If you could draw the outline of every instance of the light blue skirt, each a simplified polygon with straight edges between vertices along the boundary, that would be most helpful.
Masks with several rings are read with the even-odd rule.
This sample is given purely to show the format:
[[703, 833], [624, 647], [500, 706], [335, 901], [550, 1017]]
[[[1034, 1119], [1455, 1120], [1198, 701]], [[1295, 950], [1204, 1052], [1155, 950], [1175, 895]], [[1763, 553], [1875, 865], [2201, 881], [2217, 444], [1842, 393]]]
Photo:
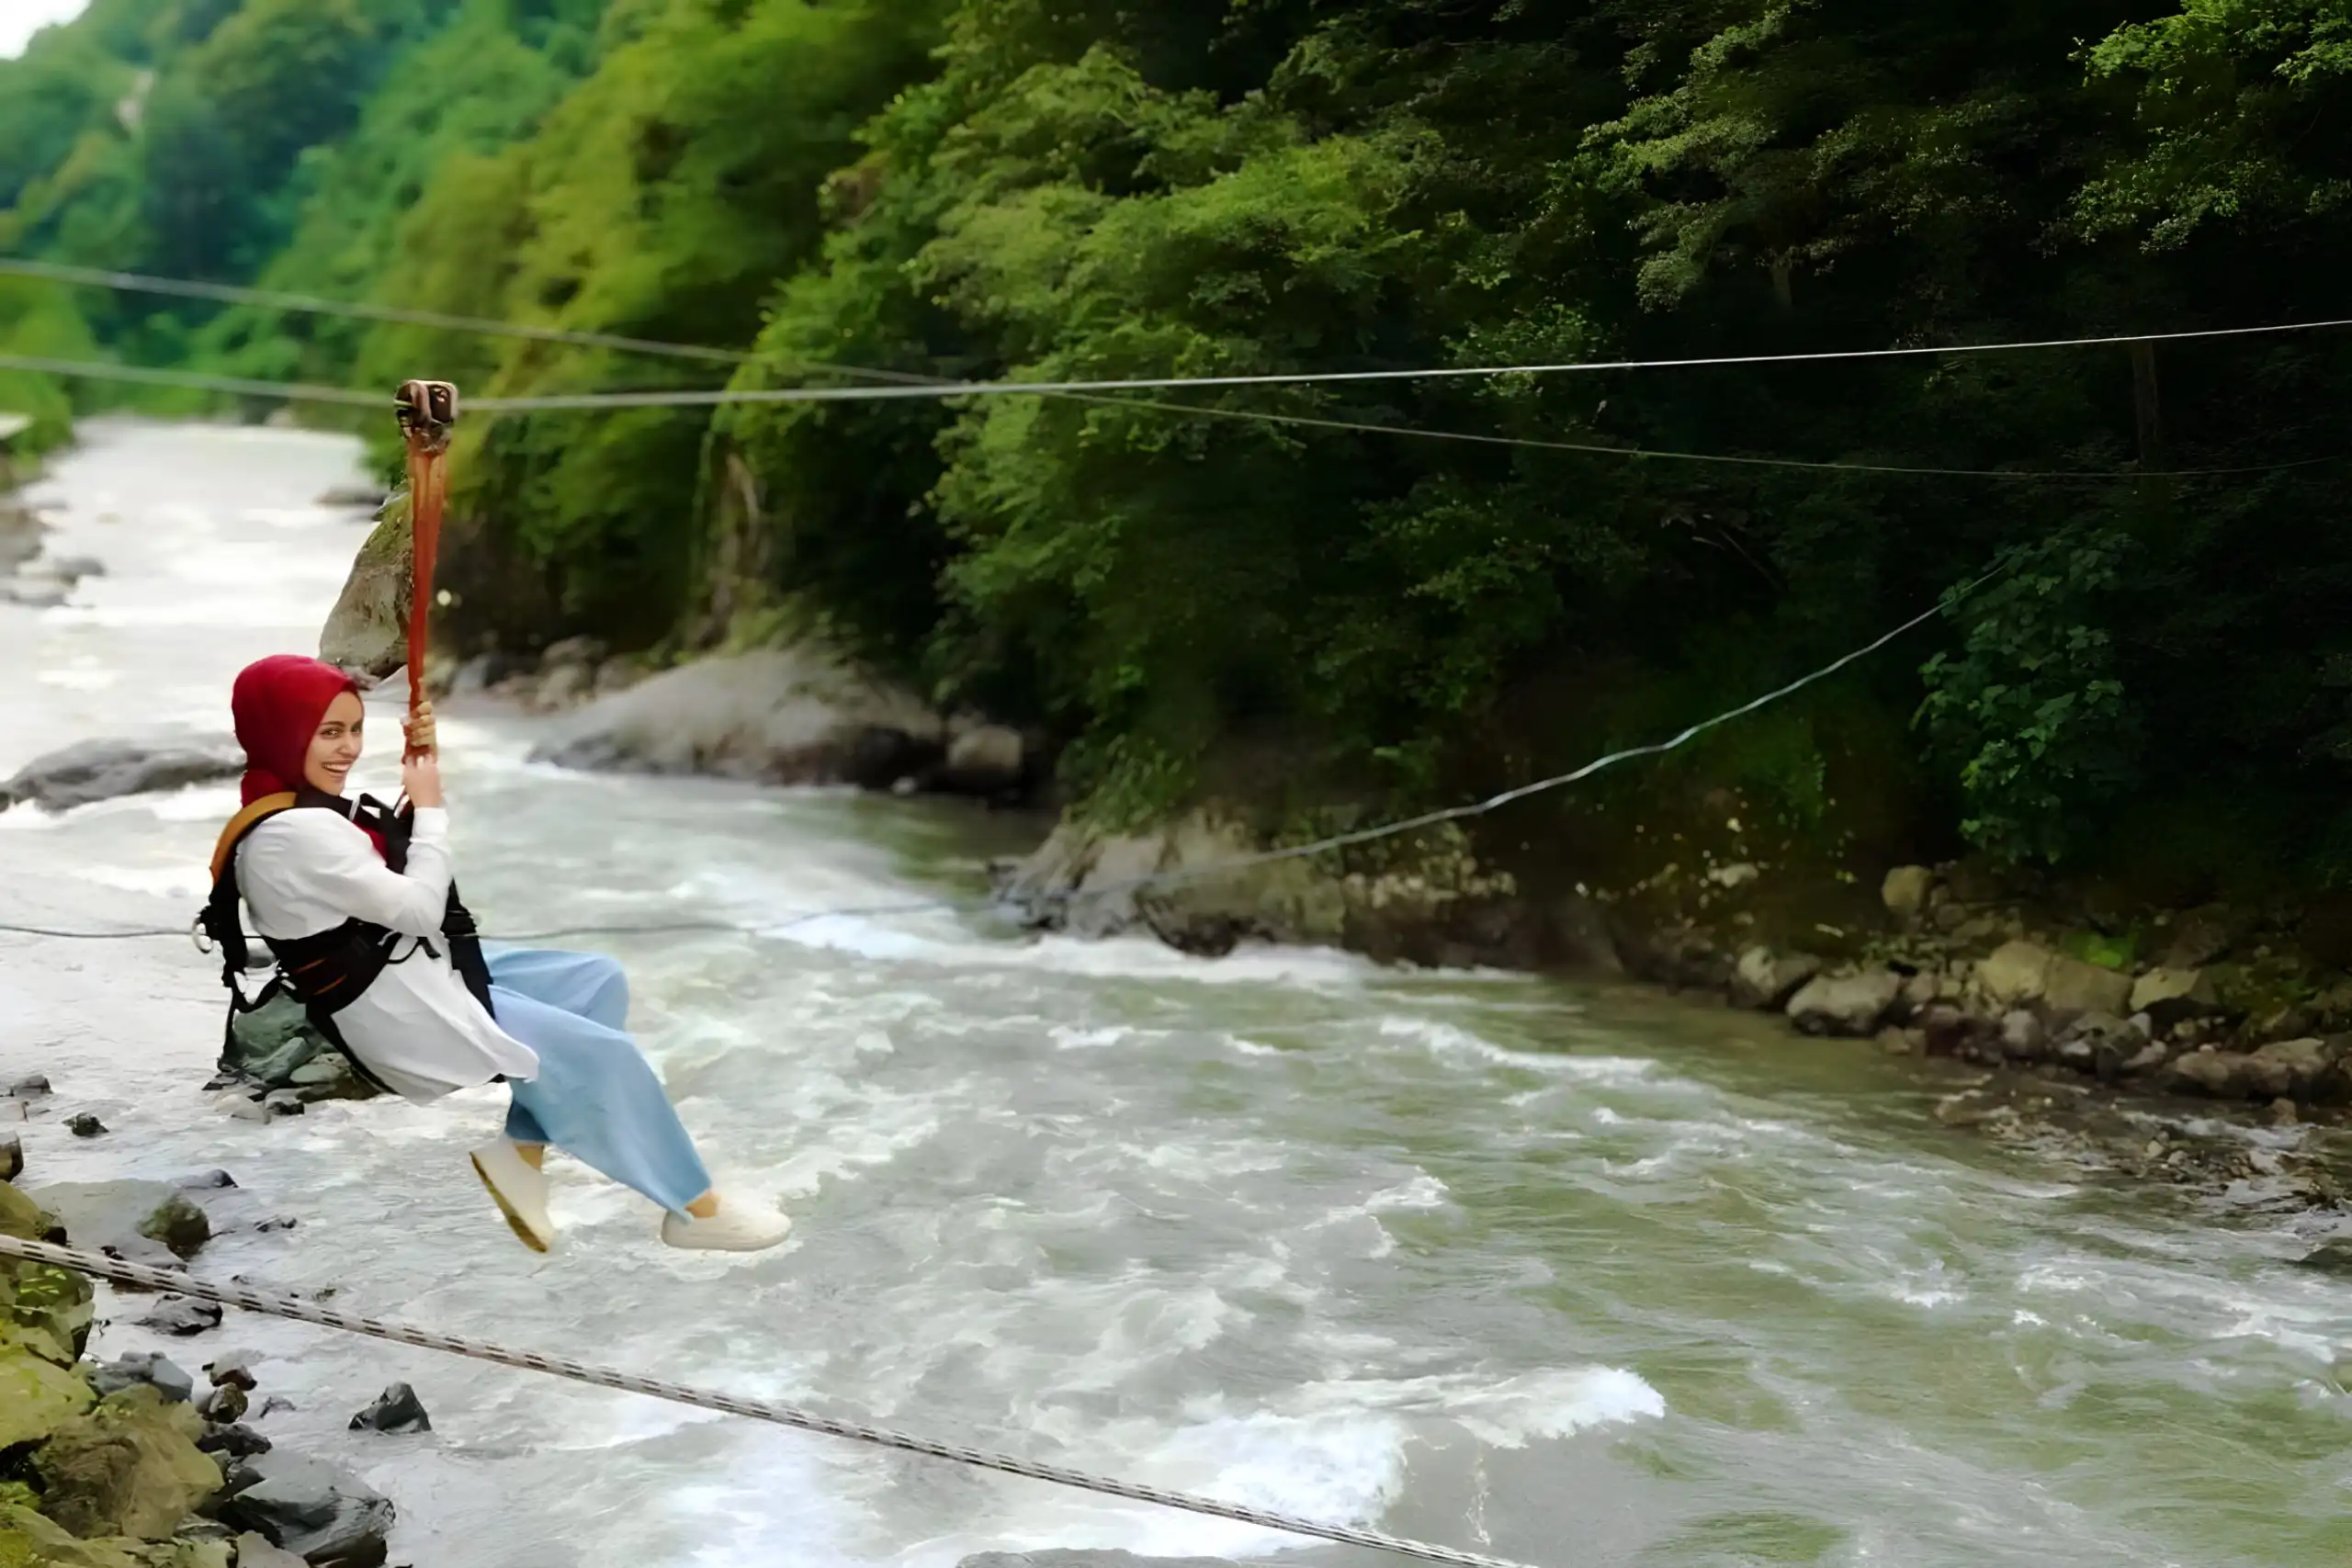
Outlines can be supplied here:
[[553, 1145], [677, 1214], [711, 1190], [709, 1175], [653, 1070], [626, 1030], [629, 997], [625, 973], [616, 962], [603, 955], [548, 950], [495, 949], [484, 945], [498, 1026], [538, 1055], [540, 1073], [529, 1082], [510, 1082], [513, 1101], [504, 1131], [517, 1144]]

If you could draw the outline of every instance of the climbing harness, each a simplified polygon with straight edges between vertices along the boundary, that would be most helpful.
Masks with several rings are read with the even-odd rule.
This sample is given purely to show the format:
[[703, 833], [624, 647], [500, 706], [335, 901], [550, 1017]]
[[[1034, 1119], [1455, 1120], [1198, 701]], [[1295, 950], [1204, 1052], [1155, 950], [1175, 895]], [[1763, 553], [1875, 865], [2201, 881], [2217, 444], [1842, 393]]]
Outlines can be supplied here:
[[[291, 809], [325, 809], [348, 818], [377, 843], [389, 870], [403, 872], [414, 824], [413, 812], [397, 811], [363, 794], [356, 802], [307, 788], [263, 797], [242, 809], [221, 830], [211, 862], [211, 893], [196, 923], [199, 952], [220, 952], [222, 981], [231, 998], [223, 1055], [232, 1054], [236, 1019], [261, 1010], [282, 993], [301, 1003], [312, 1028], [345, 1055], [373, 1087], [385, 1089], [343, 1040], [334, 1016], [367, 991], [384, 969], [411, 958], [420, 950], [440, 956], [427, 941], [353, 918], [321, 933], [267, 942], [274, 975], [260, 992], [248, 999], [242, 979], [255, 967], [240, 916], [235, 855], [251, 833], [264, 823]], [[490, 976], [475, 921], [452, 883], [440, 931], [453, 967], [481, 1006], [494, 1016]]]
[[1089, 1473], [815, 1414], [776, 1402], [754, 1400], [335, 1310], [294, 1297], [141, 1266], [89, 1251], [0, 1235], [0, 1255], [72, 1270], [139, 1289], [175, 1293], [215, 1303], [682, 1404], [978, 1468], [1307, 1537], [1396, 1553], [1459, 1568], [1528, 1568], [1513, 1561]]

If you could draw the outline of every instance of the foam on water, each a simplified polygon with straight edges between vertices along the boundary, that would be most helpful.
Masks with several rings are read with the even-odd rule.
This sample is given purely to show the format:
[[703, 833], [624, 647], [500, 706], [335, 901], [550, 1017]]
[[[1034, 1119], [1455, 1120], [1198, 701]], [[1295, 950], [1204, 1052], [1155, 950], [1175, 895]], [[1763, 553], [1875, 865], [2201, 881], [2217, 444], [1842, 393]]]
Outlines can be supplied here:
[[[1739, 1560], [1970, 1568], [2335, 1565], [2352, 1304], [2338, 1280], [2283, 1266], [2288, 1242], [2128, 1208], [2061, 1173], [1995, 1155], [1967, 1160], [1873, 1053], [1846, 1068], [1909, 1120], [1766, 1079], [1699, 1022], [1480, 973], [1397, 976], [1343, 954], [1258, 948], [1209, 961], [1140, 940], [1091, 943], [939, 911], [779, 924], [804, 910], [909, 902], [974, 886], [978, 848], [914, 807], [696, 781], [578, 777], [527, 762], [542, 724], [455, 705], [445, 716], [463, 883], [492, 931], [714, 919], [769, 932], [620, 936], [644, 1043], [724, 1185], [784, 1195], [797, 1225], [787, 1248], [741, 1261], [662, 1252], [648, 1204], [560, 1159], [553, 1168], [564, 1246], [544, 1259], [514, 1248], [463, 1164], [504, 1105], [492, 1088], [431, 1106], [331, 1104], [267, 1128], [229, 1120], [197, 1096], [220, 1026], [210, 974], [177, 946], [112, 950], [95, 994], [69, 949], [0, 950], [0, 1053], [32, 1039], [72, 1106], [98, 1108], [119, 1135], [88, 1144], [37, 1118], [27, 1151], [46, 1179], [156, 1176], [226, 1164], [243, 1181], [201, 1265], [453, 1329], [1336, 1521], [1362, 1522], [1526, 1559], [1709, 1568]], [[395, 1559], [468, 1568], [647, 1568], [776, 1562], [944, 1568], [976, 1551], [1078, 1546], [1266, 1557], [1310, 1543], [256, 1319], [234, 1330], [300, 1409], [272, 1419], [281, 1443], [360, 1468], [404, 1505]], [[351, 468], [350, 446], [271, 433], [107, 432], [60, 468], [61, 548], [107, 559], [72, 613], [0, 610], [0, 648], [61, 677], [0, 688], [11, 755], [115, 730], [128, 685], [157, 719], [218, 731], [234, 668], [322, 615], [364, 525], [306, 504]], [[233, 788], [211, 786], [49, 818], [6, 813], [9, 907], [84, 925], [181, 921]], [[345, 1417], [393, 1376], [415, 1381], [436, 1417], [432, 1438], [394, 1443], [346, 1432]], [[101, 1353], [179, 1352], [109, 1304]], [[2222, 1524], [2210, 1502], [2217, 1453], [2239, 1456]], [[385, 745], [360, 781], [379, 795], [398, 787]], [[236, 596], [267, 576], [258, 630]], [[265, 1236], [250, 1222], [275, 1212], [301, 1228]], [[388, 737], [397, 692], [369, 704]]]

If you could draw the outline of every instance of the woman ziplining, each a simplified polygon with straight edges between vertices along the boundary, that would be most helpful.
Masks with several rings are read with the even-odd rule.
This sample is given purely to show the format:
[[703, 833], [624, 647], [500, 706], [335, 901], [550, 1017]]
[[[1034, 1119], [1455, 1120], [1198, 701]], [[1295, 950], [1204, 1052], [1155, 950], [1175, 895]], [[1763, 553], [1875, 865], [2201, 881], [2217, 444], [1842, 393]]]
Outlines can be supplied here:
[[[345, 794], [349, 772], [364, 752], [364, 710], [356, 682], [339, 670], [303, 656], [276, 655], [251, 665], [237, 678], [232, 699], [236, 736], [247, 757], [241, 810], [220, 835], [205, 927], [220, 948], [238, 1011], [257, 1008], [281, 987], [303, 1004], [313, 1024], [379, 1087], [418, 1104], [492, 1081], [505, 1081], [513, 1097], [503, 1136], [471, 1151], [471, 1164], [516, 1235], [537, 1251], [553, 1244], [543, 1156], [551, 1145], [644, 1195], [665, 1211], [660, 1233], [667, 1244], [686, 1249], [749, 1251], [775, 1246], [789, 1233], [785, 1215], [719, 1197], [658, 1079], [625, 1028], [629, 993], [621, 966], [605, 955], [546, 950], [482, 948], [453, 884], [447, 818], [429, 704], [409, 722], [401, 810]], [[245, 946], [235, 908], [241, 899], [275, 958], [278, 977], [250, 1003], [238, 988]]]
[[[473, 1168], [519, 1239], [542, 1253], [554, 1243], [543, 1158], [551, 1145], [649, 1198], [662, 1209], [662, 1239], [685, 1249], [753, 1251], [779, 1245], [791, 1228], [781, 1213], [720, 1198], [658, 1079], [625, 1028], [629, 992], [621, 966], [605, 955], [528, 949], [485, 950], [454, 885], [433, 714], [421, 690], [449, 435], [457, 412], [457, 390], [444, 383], [407, 382], [395, 400], [408, 456], [412, 516], [408, 665], [411, 676], [401, 809], [345, 795], [349, 773], [364, 750], [365, 711], [356, 682], [340, 669], [300, 655], [271, 656], [245, 668], [232, 694], [235, 733], [246, 757], [242, 809], [221, 832], [212, 862], [212, 892], [199, 924], [221, 953], [233, 1020], [285, 991], [301, 1003], [312, 1025], [379, 1088], [419, 1104], [495, 1080], [508, 1084], [513, 1098], [503, 1136], [470, 1152]], [[277, 976], [249, 1002], [240, 984], [249, 964], [239, 903], [270, 947]]]

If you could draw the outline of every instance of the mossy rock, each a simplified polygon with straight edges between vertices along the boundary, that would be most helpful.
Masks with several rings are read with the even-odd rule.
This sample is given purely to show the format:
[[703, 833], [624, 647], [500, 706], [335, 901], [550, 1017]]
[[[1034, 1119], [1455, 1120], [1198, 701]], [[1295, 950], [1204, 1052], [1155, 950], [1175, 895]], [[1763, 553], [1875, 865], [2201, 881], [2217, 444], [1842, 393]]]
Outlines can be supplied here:
[[359, 550], [345, 585], [322, 630], [319, 657], [327, 663], [382, 679], [403, 666], [406, 656], [406, 626], [413, 593], [413, 570], [410, 556], [410, 504], [403, 491], [388, 500], [377, 525]]
[[271, 1089], [292, 1087], [297, 1073], [334, 1049], [311, 1025], [302, 1005], [283, 992], [252, 1012], [234, 1017], [219, 1065], [221, 1071]]
[[69, 1422], [35, 1450], [32, 1466], [42, 1485], [45, 1512], [85, 1540], [118, 1535], [148, 1541], [168, 1540], [184, 1518], [220, 1490], [223, 1479], [216, 1461], [195, 1446], [203, 1430], [201, 1419], [189, 1405], [165, 1403], [158, 1391], [142, 1385], [109, 1396], [86, 1414]]
[[22, 1344], [0, 1344], [0, 1450], [49, 1438], [91, 1408], [96, 1397], [85, 1380], [70, 1367], [58, 1365]]
[[58, 1242], [63, 1240], [63, 1233], [55, 1217], [12, 1183], [0, 1183], [0, 1234], [26, 1240]]
[[[77, 1359], [86, 1342], [94, 1316], [94, 1288], [85, 1277], [66, 1269], [11, 1258], [0, 1260], [0, 1352], [20, 1348], [45, 1361], [65, 1368]], [[28, 1240], [62, 1241], [65, 1235], [54, 1218], [12, 1184], [0, 1183], [0, 1233]], [[7, 1410], [0, 1407], [0, 1429], [9, 1425]], [[33, 1379], [28, 1373], [23, 1385], [29, 1391]]]
[[139, 1179], [46, 1185], [34, 1195], [63, 1219], [83, 1246], [106, 1247], [135, 1235], [159, 1243], [182, 1258], [192, 1257], [210, 1237], [209, 1221], [203, 1209], [182, 1192], [162, 1182]]
[[152, 1544], [125, 1538], [80, 1539], [24, 1504], [0, 1493], [0, 1568], [230, 1568], [233, 1559], [228, 1542], [220, 1540], [174, 1540]]

